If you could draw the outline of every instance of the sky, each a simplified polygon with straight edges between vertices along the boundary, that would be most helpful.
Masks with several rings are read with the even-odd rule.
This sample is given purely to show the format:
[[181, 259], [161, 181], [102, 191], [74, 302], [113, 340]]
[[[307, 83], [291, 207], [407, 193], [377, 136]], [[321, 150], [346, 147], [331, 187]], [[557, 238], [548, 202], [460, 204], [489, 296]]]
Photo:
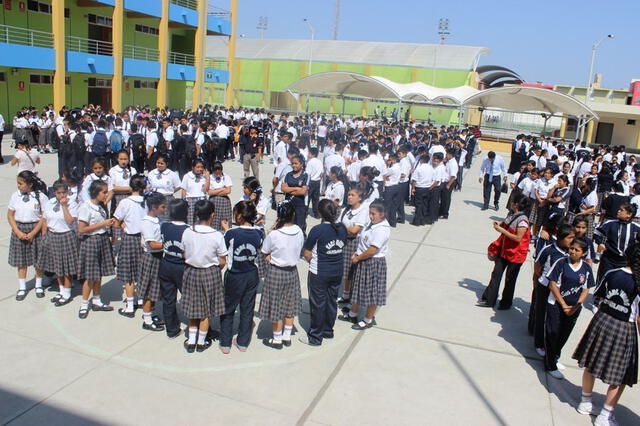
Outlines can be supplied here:
[[[640, 79], [640, 0], [538, 0], [534, 1], [510, 0], [342, 0], [338, 40], [434, 43], [438, 41], [438, 22], [440, 18], [448, 18], [450, 34], [445, 44], [489, 47], [491, 54], [481, 56], [480, 65], [500, 65], [511, 69], [519, 74], [529, 83], [587, 85], [592, 44], [609, 33], [615, 38], [606, 40], [598, 47], [594, 71], [603, 74], [603, 87], [628, 89], [631, 79]], [[264, 34], [264, 38], [284, 38], [301, 39], [310, 37], [309, 29], [303, 19], [307, 17], [316, 29], [316, 39], [332, 39], [335, 8], [335, 0], [239, 0], [238, 33], [250, 38], [259, 38], [259, 32], [256, 28], [260, 15], [268, 18], [268, 28]], [[225, 7], [226, 0], [213, 0], [212, 3]]]

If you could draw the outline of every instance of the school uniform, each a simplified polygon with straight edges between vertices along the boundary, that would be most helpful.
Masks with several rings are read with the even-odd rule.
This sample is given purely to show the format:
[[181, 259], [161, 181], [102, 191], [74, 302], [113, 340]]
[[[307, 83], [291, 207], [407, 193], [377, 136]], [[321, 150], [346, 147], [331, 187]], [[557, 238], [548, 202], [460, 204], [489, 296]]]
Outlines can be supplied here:
[[397, 223], [404, 223], [406, 218], [405, 213], [404, 204], [410, 202], [410, 185], [411, 171], [413, 167], [409, 155], [400, 160], [400, 164], [401, 176], [398, 183], [399, 187], [399, 191], [401, 195], [402, 199], [402, 203], [398, 206], [397, 213]]
[[[307, 210], [308, 210], [305, 199], [305, 196], [287, 194], [285, 198], [292, 203], [295, 209], [295, 223], [301, 228], [303, 232], [306, 232], [306, 224]], [[290, 187], [294, 187], [301, 188], [307, 186], [308, 188], [308, 182], [309, 178], [307, 173], [303, 172], [298, 176], [295, 176], [293, 170], [285, 175], [284, 182]]]
[[[63, 208], [57, 199], [53, 198], [47, 202], [43, 211], [43, 215], [46, 222], [47, 232], [43, 238], [41, 248], [38, 254], [39, 258], [38, 263], [43, 270], [54, 274], [58, 277], [71, 276], [76, 275], [78, 271], [78, 259], [79, 243], [75, 223], [69, 224], [65, 221]], [[72, 217], [77, 219], [78, 215], [79, 205], [75, 202], [70, 201], [68, 205], [68, 210]]]
[[[347, 176], [351, 185], [351, 186], [355, 186], [359, 181], [359, 177], [360, 171], [362, 167], [362, 163], [360, 160], [356, 160], [347, 167]], [[308, 167], [307, 170], [308, 172]]]
[[398, 206], [403, 205], [403, 196], [399, 182], [402, 171], [399, 163], [395, 163], [390, 167], [388, 167], [384, 176], [388, 179], [384, 181], [385, 190], [384, 194], [385, 208], [387, 212], [387, 219], [389, 222], [390, 226], [395, 227], [397, 223], [397, 218]]
[[598, 281], [600, 281], [606, 272], [613, 269], [621, 268], [627, 265], [625, 253], [628, 247], [636, 243], [640, 229], [640, 225], [634, 222], [623, 221], [616, 219], [614, 220], [609, 220], [601, 224], [594, 232], [594, 240], [597, 245], [604, 244], [606, 248], [601, 256], [598, 271]]
[[306, 163], [305, 170], [309, 177], [309, 188], [308, 197], [312, 207], [313, 217], [319, 218], [318, 205], [320, 197], [321, 181], [323, 170], [322, 161], [317, 158], [312, 158]]
[[[610, 193], [602, 202], [599, 210], [601, 215], [604, 216], [604, 220], [613, 220], [617, 219], [617, 213], [620, 207], [624, 204], [630, 202], [630, 197], [625, 195], [621, 193]], [[621, 267], [625, 265], [619, 266]]]
[[165, 324], [165, 329], [168, 336], [174, 336], [180, 333], [180, 321], [177, 312], [176, 304], [177, 302], [177, 292], [182, 290], [182, 281], [185, 267], [184, 258], [184, 245], [182, 240], [184, 231], [190, 227], [185, 222], [165, 222], [160, 225], [161, 236], [163, 243], [163, 256], [160, 262], [158, 274], [160, 288], [160, 292], [163, 303], [163, 316]]
[[308, 279], [308, 287], [310, 311], [310, 326], [307, 333], [311, 344], [320, 345], [324, 337], [332, 338], [334, 333], [333, 329], [337, 312], [337, 300], [339, 288], [342, 280], [344, 258], [343, 253], [347, 238], [347, 231], [343, 223], [334, 224], [328, 223], [322, 223], [312, 228], [304, 245], [304, 249], [312, 252], [312, 257], [309, 264]]
[[[597, 206], [597, 196], [596, 191], [592, 191], [592, 192], [586, 195], [582, 195], [579, 204], [578, 211], [583, 212], [593, 207]], [[586, 235], [590, 238], [593, 238], [595, 228], [594, 219], [594, 214], [593, 213], [586, 215], [584, 215], [588, 222], [587, 233]], [[576, 213], [570, 211], [567, 215], [568, 222], [572, 223], [576, 216]]]
[[[113, 187], [129, 187], [131, 177], [137, 174], [136, 168], [128, 167], [123, 168], [118, 165], [116, 165], [109, 170], [109, 176]], [[110, 210], [114, 213], [121, 201], [131, 195], [130, 191], [126, 193], [114, 193], [111, 203]], [[122, 238], [122, 230], [116, 227], [113, 231], [114, 238]]]
[[[161, 172], [156, 168], [149, 172], [147, 177], [149, 185], [152, 191], [164, 194], [167, 204], [174, 198], [174, 194], [181, 186], [181, 181], [178, 174], [172, 170], [166, 169]], [[166, 212], [159, 216], [161, 221], [167, 220], [167, 214]]]
[[546, 219], [549, 219], [557, 215], [564, 216], [566, 209], [566, 202], [569, 197], [570, 192], [570, 188], [568, 186], [563, 188], [556, 188], [552, 194], [552, 198], [556, 198], [560, 197], [562, 199], [558, 202], [553, 203], [549, 202], [547, 211], [546, 215]]
[[387, 271], [386, 256], [389, 249], [390, 229], [389, 224], [386, 219], [381, 222], [374, 224], [370, 223], [364, 228], [359, 236], [356, 254], [361, 254], [373, 245], [378, 248], [377, 253], [371, 258], [358, 262], [355, 266], [352, 283], [352, 291], [351, 302], [363, 306], [383, 306], [386, 304], [387, 286]]
[[[99, 281], [102, 277], [116, 274], [115, 273], [114, 259], [110, 239], [106, 228], [101, 228], [88, 233], [83, 233], [80, 238], [81, 240], [79, 250], [79, 263], [78, 278], [91, 281]], [[108, 218], [106, 210], [103, 206], [97, 205], [90, 201], [81, 204], [78, 213], [78, 220], [92, 226], [102, 222]]]
[[[357, 209], [349, 209], [343, 212], [341, 219], [341, 222], [348, 228], [355, 226], [361, 226], [361, 232], [365, 228], [369, 222], [369, 207], [363, 204]], [[351, 259], [355, 253], [358, 245], [358, 235], [352, 237], [348, 236], [343, 252], [344, 256], [342, 278], [344, 282], [352, 278], [352, 276], [354, 269]]]
[[188, 204], [188, 214], [187, 223], [192, 226], [196, 221], [195, 214], [195, 204], [200, 200], [206, 199], [205, 192], [203, 189], [206, 179], [204, 175], [196, 175], [191, 171], [184, 176], [180, 185], [181, 188], [186, 191], [186, 195], [185, 199]]
[[[582, 308], [580, 307], [570, 316], [565, 313], [553, 294], [550, 292], [547, 301], [547, 306], [545, 322], [545, 367], [547, 371], [557, 371], [557, 362], [560, 357], [562, 349], [566, 343], [576, 323]], [[583, 290], [596, 286], [591, 267], [581, 259], [577, 267], [572, 266], [568, 257], [559, 259], [552, 267], [546, 277], [550, 283], [555, 283], [566, 304], [574, 307], [578, 301]]]
[[[214, 204], [215, 210], [215, 214], [211, 226], [215, 229], [222, 232], [221, 225], [222, 220], [226, 220], [231, 228], [233, 220], [232, 206], [228, 195], [214, 195], [209, 197], [209, 200]], [[223, 174], [219, 177], [211, 173], [209, 189], [214, 190], [225, 188], [232, 188], [232, 181], [230, 176], [226, 174]]]
[[484, 158], [480, 168], [479, 177], [483, 178], [483, 207], [488, 209], [492, 188], [494, 192], [494, 206], [498, 205], [501, 193], [501, 181], [502, 177], [507, 175], [507, 170], [503, 158], [497, 154], [493, 160], [493, 161], [487, 157]]
[[224, 290], [219, 262], [219, 258], [228, 254], [222, 234], [209, 226], [196, 225], [185, 230], [182, 239], [184, 247], [185, 267], [183, 276], [181, 304], [185, 317], [189, 319], [199, 319], [222, 315], [225, 311], [224, 300]]
[[258, 313], [259, 318], [273, 322], [279, 321], [286, 317], [295, 317], [300, 313], [301, 294], [299, 277], [297, 265], [304, 242], [304, 233], [298, 225], [291, 225], [272, 230], [266, 237], [261, 248], [262, 253], [271, 256]]
[[418, 226], [433, 223], [437, 217], [437, 199], [434, 195], [436, 190], [431, 186], [437, 186], [440, 182], [438, 178], [436, 170], [428, 163], [421, 163], [415, 170], [412, 177], [412, 181], [415, 181], [415, 214], [412, 224]]
[[439, 216], [445, 219], [448, 219], [451, 201], [451, 196], [455, 185], [455, 181], [448, 189], [447, 186], [450, 178], [457, 178], [459, 168], [455, 158], [452, 158], [446, 162], [444, 166], [445, 171], [443, 180], [441, 184], [439, 210]]
[[149, 300], [155, 303], [160, 300], [160, 292], [159, 269], [163, 253], [163, 249], [150, 249], [148, 242], [162, 242], [162, 236], [160, 228], [160, 221], [158, 217], [153, 217], [146, 215], [143, 219], [141, 225], [141, 240], [143, 252], [141, 265], [139, 269], [139, 277], [137, 280], [137, 294], [139, 299]]
[[546, 216], [547, 208], [547, 204], [541, 206], [536, 195], [536, 191], [541, 200], [546, 200], [549, 191], [555, 184], [553, 180], [548, 180], [545, 178], [541, 178], [537, 180], [533, 189], [533, 203], [529, 218], [530, 224], [537, 226], [541, 226]]
[[79, 196], [81, 202], [90, 202], [91, 198], [89, 194], [89, 189], [93, 181], [100, 180], [106, 183], [108, 191], [113, 191], [113, 185], [112, 180], [108, 174], [98, 177], [95, 173], [90, 173], [84, 179], [81, 187], [81, 191]]
[[[9, 202], [8, 209], [14, 211], [14, 219], [19, 230], [24, 233], [30, 233], [35, 228], [42, 217], [44, 209], [49, 200], [45, 194], [38, 192], [36, 196], [36, 192], [22, 193], [18, 190], [13, 193]], [[41, 269], [38, 261], [42, 243], [41, 233], [39, 233], [30, 241], [20, 240], [12, 230], [10, 242], [8, 262], [10, 266], [15, 267], [35, 266], [37, 269]]]
[[291, 162], [286, 158], [279, 164], [278, 164], [274, 171], [274, 177], [278, 179], [278, 183], [274, 189], [274, 193], [273, 197], [276, 205], [280, 204], [281, 202], [285, 200], [285, 195], [282, 191], [282, 185], [287, 174], [292, 171]]
[[580, 341], [573, 355], [573, 359], [577, 360], [580, 367], [588, 369], [590, 373], [607, 384], [616, 386], [621, 385], [631, 386], [637, 383], [638, 375], [638, 337], [636, 325], [639, 310], [640, 298], [637, 284], [630, 269], [625, 267], [608, 271], [599, 282], [594, 294], [596, 298], [602, 299], [597, 311]]
[[334, 202], [338, 201], [339, 208], [343, 207], [345, 195], [345, 187], [342, 181], [338, 181], [336, 182], [330, 182], [327, 186], [325, 193], [324, 198], [328, 199]]
[[227, 231], [224, 236], [224, 242], [229, 253], [227, 269], [224, 278], [224, 301], [225, 307], [224, 312], [220, 319], [221, 326], [220, 347], [230, 347], [232, 342], [234, 317], [236, 309], [239, 308], [240, 318], [236, 342], [240, 346], [245, 348], [250, 344], [257, 289], [260, 279], [256, 263], [260, 255], [260, 250], [263, 240], [263, 233], [260, 229], [249, 226], [241, 226]]
[[140, 264], [143, 252], [141, 241], [142, 221], [146, 214], [146, 210], [144, 206], [144, 200], [142, 196], [136, 196], [132, 195], [122, 200], [116, 209], [113, 215], [114, 218], [124, 223], [125, 228], [122, 234], [122, 241], [117, 258], [117, 274], [116, 278], [126, 283], [138, 282], [140, 271]]

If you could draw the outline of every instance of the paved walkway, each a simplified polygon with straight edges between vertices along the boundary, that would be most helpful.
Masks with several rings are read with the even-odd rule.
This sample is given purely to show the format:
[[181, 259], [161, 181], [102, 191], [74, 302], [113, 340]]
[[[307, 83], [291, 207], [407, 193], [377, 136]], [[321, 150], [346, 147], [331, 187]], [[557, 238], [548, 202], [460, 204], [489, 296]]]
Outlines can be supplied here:
[[[526, 317], [529, 306], [531, 263], [522, 267], [513, 310], [500, 312], [473, 307], [488, 280], [492, 265], [486, 258], [486, 247], [495, 236], [490, 220], [502, 216], [504, 211], [479, 211], [480, 187], [476, 179], [478, 159], [461, 192], [454, 194], [451, 219], [424, 228], [402, 225], [393, 231], [389, 261], [388, 305], [377, 314], [378, 327], [362, 332], [352, 331], [345, 322], [336, 324], [336, 338], [315, 349], [293, 340], [293, 346], [278, 352], [263, 346], [258, 339], [269, 335], [270, 326], [256, 319], [255, 338], [247, 353], [221, 354], [215, 347], [202, 354], [186, 354], [180, 340], [169, 341], [164, 334], [142, 331], [140, 317], [130, 321], [114, 313], [92, 313], [86, 321], [77, 320], [79, 300], [57, 309], [46, 299], [37, 299], [32, 291], [22, 303], [15, 302], [16, 274], [4, 261], [0, 262], [0, 360], [0, 423], [15, 425], [140, 424], [174, 425], [179, 421], [190, 424], [316, 424], [339, 425], [368, 424], [468, 424], [589, 425], [591, 419], [580, 415], [573, 409], [579, 399], [581, 372], [569, 357], [592, 314], [584, 311], [562, 357], [567, 380], [558, 381], [547, 376], [526, 332]], [[10, 231], [6, 221], [6, 208], [10, 194], [15, 190], [15, 170], [4, 164], [0, 170], [0, 258], [7, 259]], [[640, 425], [640, 395], [635, 387], [626, 391], [616, 414], [622, 425]], [[112, 279], [104, 284], [104, 299], [119, 307], [122, 284]], [[239, 163], [224, 164], [234, 180], [233, 199], [239, 199], [242, 170]], [[45, 154], [40, 173], [49, 183], [54, 174], [55, 156]], [[265, 187], [270, 186], [272, 167], [266, 164], [260, 169]], [[605, 385], [597, 382], [595, 402], [601, 406]], [[308, 325], [308, 315], [295, 320], [299, 332]], [[306, 266], [300, 265], [304, 297], [306, 297]]]

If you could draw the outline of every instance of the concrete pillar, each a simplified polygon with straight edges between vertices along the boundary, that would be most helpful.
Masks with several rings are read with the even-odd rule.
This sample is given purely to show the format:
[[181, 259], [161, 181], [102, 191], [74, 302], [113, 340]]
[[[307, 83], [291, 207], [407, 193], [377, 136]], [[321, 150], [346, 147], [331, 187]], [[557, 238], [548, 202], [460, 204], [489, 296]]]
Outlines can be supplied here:
[[122, 111], [122, 97], [123, 75], [123, 40], [124, 0], [115, 0], [115, 4], [112, 17], [112, 31], [113, 57], [114, 63], [112, 83], [112, 108], [116, 111]]
[[229, 80], [226, 91], [225, 102], [226, 106], [229, 107], [233, 105], [233, 101], [236, 95], [235, 90], [236, 74], [240, 72], [236, 67], [235, 51], [236, 51], [237, 22], [238, 8], [238, 0], [230, 0], [231, 12], [231, 17], [232, 31], [229, 40], [228, 55], [228, 68]]
[[194, 47], [195, 58], [196, 78], [194, 84], [194, 88], [192, 100], [192, 109], [196, 109], [198, 105], [203, 104], [203, 97], [205, 73], [206, 41], [207, 27], [207, 20], [208, 0], [198, 0], [198, 26], [196, 30]]
[[65, 85], [66, 69], [65, 52], [65, 36], [64, 7], [65, 3], [64, 0], [52, 0], [52, 25], [55, 55], [55, 66], [53, 86], [53, 101], [54, 107], [57, 113], [65, 104], [65, 98], [66, 94]]
[[158, 48], [159, 52], [160, 74], [157, 90], [157, 99], [156, 103], [159, 108], [164, 108], [167, 104], [168, 83], [167, 82], [167, 70], [169, 55], [169, 29], [168, 25], [169, 19], [169, 0], [162, 0], [162, 13], [159, 25], [159, 29]]

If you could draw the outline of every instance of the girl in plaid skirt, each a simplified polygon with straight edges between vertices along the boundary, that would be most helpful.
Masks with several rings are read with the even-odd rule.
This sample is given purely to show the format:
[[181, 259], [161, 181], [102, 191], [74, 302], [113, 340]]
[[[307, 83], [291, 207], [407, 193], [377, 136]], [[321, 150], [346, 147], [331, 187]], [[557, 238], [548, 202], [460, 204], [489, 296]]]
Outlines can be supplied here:
[[[264, 230], [266, 222], [266, 214], [270, 207], [271, 203], [270, 199], [263, 195], [263, 190], [257, 178], [251, 176], [244, 179], [243, 184], [243, 195], [239, 201], [250, 201], [255, 205], [257, 214], [255, 219], [254, 226], [260, 230], [264, 234]], [[256, 264], [258, 268], [258, 272], [261, 279], [266, 278], [267, 268], [267, 264], [265, 260], [265, 255], [261, 252], [259, 252], [256, 259]]]
[[[117, 164], [109, 170], [109, 174], [113, 187], [113, 196], [111, 204], [111, 213], [115, 212], [120, 202], [132, 194], [130, 183], [131, 177], [137, 174], [136, 169], [131, 167], [129, 154], [127, 150], [122, 150], [117, 153]], [[122, 238], [122, 229], [116, 227], [114, 230], [114, 236], [117, 240]]]
[[638, 309], [640, 302], [640, 244], [635, 244], [626, 251], [627, 267], [611, 270], [602, 277], [595, 292], [596, 301], [600, 301], [597, 311], [580, 341], [573, 355], [580, 367], [584, 368], [582, 380], [582, 398], [577, 410], [581, 414], [590, 415], [595, 414], [592, 402], [592, 392], [596, 377], [609, 385], [603, 407], [595, 421], [595, 425], [605, 425], [616, 424], [613, 412], [625, 387], [635, 385], [638, 379], [638, 337], [637, 328], [640, 324]]
[[212, 225], [213, 228], [220, 231], [221, 229], [220, 223], [224, 220], [232, 227], [232, 209], [229, 197], [232, 189], [232, 180], [227, 174], [223, 173], [223, 167], [221, 162], [216, 161], [213, 166], [208, 189], [209, 200], [214, 204], [216, 213]]
[[[159, 155], [156, 161], [156, 168], [148, 173], [148, 189], [154, 192], [157, 192], [165, 196], [167, 205], [174, 197], [174, 193], [180, 189], [181, 181], [178, 174], [175, 171], [168, 169], [168, 158], [164, 155]], [[165, 221], [169, 219], [164, 212], [159, 217], [161, 221]]]
[[272, 231], [267, 235], [262, 247], [262, 252], [267, 255], [266, 260], [269, 265], [260, 304], [258, 316], [262, 319], [272, 322], [273, 337], [262, 341], [264, 345], [275, 349], [282, 349], [283, 345], [290, 346], [294, 317], [300, 312], [301, 294], [297, 265], [304, 242], [304, 235], [302, 230], [295, 222], [296, 209], [291, 201], [284, 201], [277, 207], [277, 220]]
[[105, 206], [108, 206], [113, 196], [113, 186], [111, 178], [106, 172], [106, 167], [102, 158], [95, 158], [91, 163], [91, 169], [93, 173], [86, 176], [82, 184], [82, 188], [80, 194], [81, 202], [90, 202], [91, 198], [89, 189], [92, 182], [97, 181], [102, 181], [106, 183], [108, 187], [108, 193], [107, 197], [104, 201]]
[[210, 226], [215, 214], [215, 207], [209, 200], [199, 200], [194, 207], [198, 223], [185, 230], [182, 239], [184, 247], [185, 267], [183, 276], [181, 305], [185, 317], [189, 319], [188, 338], [183, 344], [188, 353], [201, 352], [211, 347], [211, 340], [207, 339], [210, 317], [223, 315], [225, 310], [223, 282], [221, 272], [226, 264], [227, 248], [222, 234]]
[[62, 181], [56, 181], [53, 186], [55, 198], [51, 199], [44, 210], [44, 217], [46, 224], [46, 233], [43, 239], [42, 249], [39, 254], [39, 263], [45, 271], [56, 273], [59, 286], [59, 293], [51, 300], [57, 307], [67, 305], [71, 300], [72, 277], [78, 273], [78, 256], [79, 244], [77, 235], [75, 231], [75, 227], [79, 206], [76, 201], [69, 198], [67, 184]]
[[41, 236], [43, 207], [49, 201], [45, 194], [46, 186], [33, 172], [24, 170], [17, 175], [17, 191], [13, 193], [9, 202], [7, 217], [10, 226], [12, 230], [10, 242], [8, 264], [18, 269], [18, 290], [16, 294], [16, 300], [21, 301], [26, 297], [26, 275], [28, 266], [35, 266], [36, 272], [36, 296], [40, 298], [44, 297], [44, 290], [42, 286], [43, 271], [38, 263], [38, 256], [41, 243]]
[[[91, 183], [88, 189], [90, 200], [85, 202], [80, 206], [78, 214], [78, 231], [81, 236], [81, 241], [79, 251], [79, 266], [78, 277], [84, 280], [82, 292], [82, 301], [79, 313], [79, 319], [87, 318], [89, 310], [98, 311], [112, 311], [113, 307], [104, 304], [100, 298], [101, 282], [102, 276], [114, 275], [114, 262], [112, 248], [107, 231], [115, 223], [115, 219], [108, 217], [105, 202], [108, 198], [109, 192], [107, 183], [101, 180], [96, 180]], [[89, 301], [90, 294], [93, 293], [93, 299]]]
[[[355, 267], [352, 286], [352, 303], [351, 310], [339, 319], [353, 323], [352, 329], [363, 330], [371, 327], [375, 324], [374, 320], [377, 307], [386, 305], [387, 281], [387, 274], [386, 255], [388, 250], [390, 235], [390, 227], [385, 217], [385, 208], [382, 200], [375, 200], [369, 207], [369, 213], [370, 223], [361, 233], [358, 240], [358, 247], [351, 260]], [[361, 321], [357, 321], [360, 305], [366, 306], [366, 312], [364, 317]]]
[[189, 210], [187, 223], [192, 226], [196, 220], [195, 213], [195, 206], [197, 202], [206, 198], [207, 190], [210, 186], [209, 178], [210, 179], [209, 173], [205, 168], [204, 163], [199, 159], [194, 159], [192, 165], [192, 171], [186, 174], [183, 178], [180, 186], [182, 189], [182, 198], [188, 202]]
[[135, 314], [135, 283], [139, 280], [140, 266], [143, 251], [141, 240], [142, 222], [145, 215], [144, 199], [142, 195], [146, 184], [144, 175], [134, 175], [130, 181], [132, 195], [122, 200], [112, 216], [116, 219], [114, 227], [123, 229], [122, 243], [117, 258], [117, 279], [123, 282], [126, 296], [126, 304], [124, 308], [118, 309], [118, 313], [129, 318], [133, 318]]
[[153, 307], [160, 297], [159, 267], [163, 251], [163, 244], [160, 226], [159, 216], [163, 214], [166, 208], [166, 200], [163, 194], [153, 193], [147, 197], [146, 202], [148, 212], [142, 222], [141, 231], [144, 254], [143, 254], [138, 283], [138, 297], [143, 300], [143, 329], [153, 331], [164, 331], [164, 325], [159, 320], [154, 321], [152, 314]]

